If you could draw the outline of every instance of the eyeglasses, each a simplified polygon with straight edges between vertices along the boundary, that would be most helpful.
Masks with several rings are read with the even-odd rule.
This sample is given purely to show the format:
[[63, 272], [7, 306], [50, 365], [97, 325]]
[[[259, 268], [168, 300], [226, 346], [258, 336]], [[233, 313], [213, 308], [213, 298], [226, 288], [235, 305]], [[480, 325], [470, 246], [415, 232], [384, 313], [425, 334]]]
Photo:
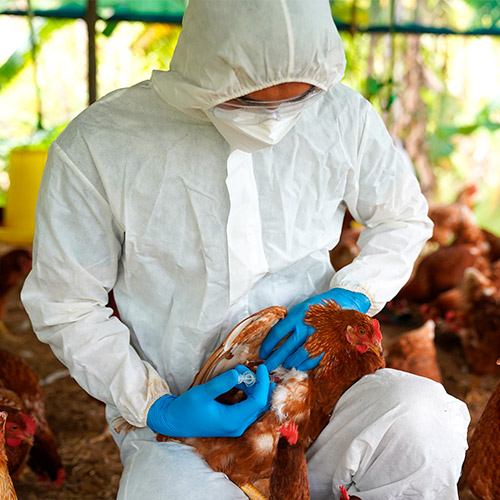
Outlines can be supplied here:
[[219, 104], [208, 110], [209, 113], [221, 119], [228, 121], [235, 121], [247, 123], [258, 123], [266, 119], [280, 120], [300, 112], [307, 106], [313, 103], [323, 95], [326, 91], [314, 86], [301, 95], [281, 100], [264, 101], [256, 100], [246, 97], [240, 97]]
[[279, 106], [301, 102], [306, 101], [310, 98], [314, 96], [318, 93], [323, 94], [321, 93], [325, 92], [317, 87], [313, 86], [305, 92], [297, 96], [285, 99], [279, 100], [273, 100], [267, 101], [257, 100], [244, 96], [233, 99], [230, 101], [223, 104], [237, 105], [241, 107], [256, 107], [273, 108]]

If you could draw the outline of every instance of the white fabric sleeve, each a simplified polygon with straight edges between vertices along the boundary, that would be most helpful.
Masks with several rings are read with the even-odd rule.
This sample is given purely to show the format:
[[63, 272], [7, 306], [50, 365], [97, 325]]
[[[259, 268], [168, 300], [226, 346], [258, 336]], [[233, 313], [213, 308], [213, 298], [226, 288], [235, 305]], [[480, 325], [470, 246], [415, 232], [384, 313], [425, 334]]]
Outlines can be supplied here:
[[107, 307], [108, 293], [115, 283], [123, 233], [113, 217], [102, 186], [97, 186], [99, 177], [94, 171], [92, 182], [75, 165], [55, 142], [50, 150], [39, 193], [36, 220], [36, 230], [33, 251], [33, 269], [27, 278], [22, 291], [22, 300], [31, 320], [34, 330], [41, 341], [49, 344], [57, 358], [67, 366], [73, 378], [93, 397], [116, 407], [123, 417], [134, 426], [145, 426], [148, 409], [158, 397], [170, 392], [167, 384], [149, 364], [141, 359], [131, 345], [129, 328], [112, 315], [112, 310]]
[[345, 200], [349, 211], [356, 220], [365, 226], [358, 240], [359, 254], [350, 265], [346, 266], [333, 276], [331, 287], [340, 287], [364, 293], [370, 300], [371, 307], [367, 314], [374, 315], [384, 307], [385, 303], [393, 298], [409, 278], [415, 261], [425, 243], [432, 233], [432, 222], [427, 216], [428, 204], [420, 189], [416, 176], [405, 161], [395, 145], [378, 113], [369, 105], [367, 109], [365, 122], [360, 132], [357, 161], [357, 167], [347, 185]]

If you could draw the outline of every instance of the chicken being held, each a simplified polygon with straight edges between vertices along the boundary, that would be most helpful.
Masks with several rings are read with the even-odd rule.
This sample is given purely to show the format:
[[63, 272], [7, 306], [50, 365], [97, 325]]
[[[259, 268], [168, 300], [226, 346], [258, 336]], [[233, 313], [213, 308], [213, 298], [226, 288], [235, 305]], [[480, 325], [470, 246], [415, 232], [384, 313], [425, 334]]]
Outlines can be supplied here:
[[[264, 413], [239, 438], [174, 438], [179, 441], [195, 447], [215, 471], [222, 471], [252, 498], [262, 498], [254, 489], [260, 490], [268, 495], [272, 462], [280, 436], [279, 430], [285, 422], [294, 422], [301, 430], [298, 443], [306, 450], [314, 441], [328, 422], [336, 402], [347, 389], [363, 376], [385, 366], [381, 345], [382, 337], [378, 321], [358, 311], [343, 309], [330, 299], [322, 304], [311, 305], [303, 321], [315, 329], [304, 345], [312, 358], [324, 353], [318, 366], [307, 372], [279, 367], [270, 374], [271, 378], [277, 385], [271, 400], [271, 409]], [[225, 341], [212, 355], [195, 378], [193, 385], [204, 383], [221, 373], [238, 365], [245, 365], [254, 371], [262, 361], [259, 357], [260, 346], [269, 331], [287, 312], [284, 308], [275, 306], [257, 313], [241, 323], [231, 332]], [[223, 403], [234, 403], [242, 399], [242, 391], [229, 392]], [[175, 439], [159, 435], [158, 440], [162, 441]]]
[[5, 450], [6, 442], [5, 427], [6, 429], [7, 416], [7, 412], [0, 411], [0, 498], [3, 500], [17, 500], [17, 496], [9, 473], [7, 455]]
[[16, 394], [22, 402], [27, 414], [33, 417], [36, 423], [36, 430], [33, 447], [31, 448], [28, 460], [28, 464], [33, 471], [39, 475], [41, 479], [47, 479], [57, 484], [62, 484], [65, 475], [61, 459], [59, 455], [55, 438], [50, 428], [45, 415], [45, 404], [37, 375], [21, 358], [6, 350], [0, 350], [0, 381], [6, 389]]
[[270, 500], [309, 500], [310, 498], [305, 451], [303, 447], [298, 441], [298, 428], [293, 422], [288, 425], [283, 425], [279, 430], [280, 435], [277, 447], [276, 454], [272, 462], [270, 482]]
[[421, 327], [407, 332], [403, 332], [390, 346], [389, 354], [386, 357], [387, 367], [402, 370], [411, 373], [429, 378], [438, 382], [442, 381], [441, 373], [437, 359], [437, 354], [434, 341], [435, 335], [435, 323], [431, 320], [427, 320]]
[[[461, 483], [466, 482], [479, 500], [496, 500], [500, 499], [500, 426], [500, 382], [494, 389], [474, 431], [470, 440], [463, 468]], [[496, 364], [500, 364], [499, 359]]]
[[15, 336], [9, 331], [4, 322], [8, 293], [11, 289], [23, 279], [31, 268], [32, 262], [31, 252], [24, 249], [14, 249], [5, 254], [0, 256], [0, 334], [12, 340], [17, 340]]

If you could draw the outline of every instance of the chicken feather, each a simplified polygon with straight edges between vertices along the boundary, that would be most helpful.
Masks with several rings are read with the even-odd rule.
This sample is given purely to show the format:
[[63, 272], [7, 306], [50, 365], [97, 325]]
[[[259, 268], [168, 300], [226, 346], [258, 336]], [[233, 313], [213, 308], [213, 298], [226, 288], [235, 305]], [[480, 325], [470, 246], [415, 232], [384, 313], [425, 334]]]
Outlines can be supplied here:
[[473, 493], [482, 500], [498, 500], [500, 496], [500, 450], [499, 446], [500, 438], [500, 383], [498, 383], [492, 393], [482, 414], [470, 440], [469, 447], [467, 451], [463, 469], [463, 476]]

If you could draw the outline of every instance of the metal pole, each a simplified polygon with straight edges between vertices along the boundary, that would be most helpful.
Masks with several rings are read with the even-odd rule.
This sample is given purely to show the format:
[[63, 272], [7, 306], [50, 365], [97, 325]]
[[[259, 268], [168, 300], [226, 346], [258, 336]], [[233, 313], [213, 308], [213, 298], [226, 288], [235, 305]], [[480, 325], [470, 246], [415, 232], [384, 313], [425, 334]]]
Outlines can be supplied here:
[[43, 130], [42, 110], [41, 95], [41, 90], [38, 83], [38, 74], [37, 59], [38, 45], [37, 34], [35, 30], [33, 22], [34, 16], [34, 12], [32, 6], [31, 0], [28, 0], [27, 5], [28, 8], [27, 13], [28, 23], [29, 21], [30, 37], [31, 52], [32, 58], [34, 75], [33, 73], [36, 98], [37, 114], [37, 130]]
[[98, 19], [97, 12], [97, 0], [87, 0], [87, 5], [85, 19], [87, 25], [88, 39], [88, 83], [89, 105], [96, 101], [97, 97], [97, 75], [96, 52], [96, 46], [95, 41], [96, 33], [95, 24]]

